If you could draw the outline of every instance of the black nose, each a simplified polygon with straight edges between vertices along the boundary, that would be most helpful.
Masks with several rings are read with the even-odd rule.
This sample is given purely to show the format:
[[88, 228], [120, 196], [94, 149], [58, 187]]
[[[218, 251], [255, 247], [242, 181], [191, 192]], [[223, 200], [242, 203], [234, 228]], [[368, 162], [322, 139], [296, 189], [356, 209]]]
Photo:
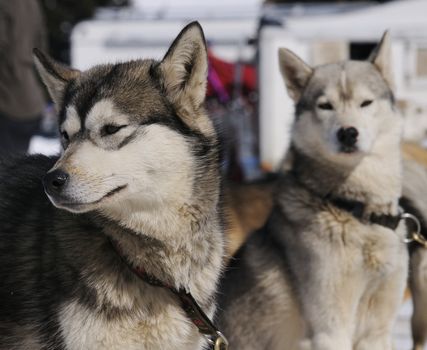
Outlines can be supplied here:
[[356, 128], [352, 127], [347, 127], [349, 128], [340, 128], [337, 133], [337, 138], [340, 143], [345, 146], [350, 147], [354, 146], [356, 144], [358, 135], [358, 131]]
[[53, 171], [46, 174], [43, 179], [43, 184], [47, 192], [57, 192], [61, 191], [61, 190], [67, 182], [69, 175], [63, 171], [58, 169]]

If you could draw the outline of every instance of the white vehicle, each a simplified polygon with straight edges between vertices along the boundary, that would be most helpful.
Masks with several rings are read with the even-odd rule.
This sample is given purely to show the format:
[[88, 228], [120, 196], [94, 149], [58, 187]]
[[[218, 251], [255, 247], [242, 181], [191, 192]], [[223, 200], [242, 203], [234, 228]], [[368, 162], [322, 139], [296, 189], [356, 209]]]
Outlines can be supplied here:
[[96, 64], [133, 58], [152, 57], [160, 58], [174, 34], [184, 25], [194, 19], [198, 19], [203, 27], [210, 47], [217, 56], [230, 61], [254, 59], [255, 47], [247, 42], [256, 37], [261, 16], [272, 15], [278, 26], [264, 26], [259, 32], [259, 88], [260, 157], [264, 168], [277, 169], [287, 148], [289, 139], [288, 134], [293, 117], [292, 103], [286, 93], [278, 70], [277, 51], [279, 46], [287, 46], [310, 64], [319, 64], [352, 58], [354, 52], [370, 51], [377, 39], [385, 29], [391, 30], [393, 66], [396, 96], [406, 115], [405, 137], [419, 142], [424, 138], [427, 124], [425, 99], [427, 88], [427, 0], [399, 0], [381, 5], [357, 4], [301, 5], [278, 8], [261, 8], [261, 0], [223, 0], [209, 1], [185, 0], [181, 1], [159, 0], [155, 2], [134, 0], [132, 7], [116, 11], [100, 10], [94, 20], [79, 23], [73, 30], [71, 41], [71, 65], [79, 69], [85, 69]]
[[263, 27], [260, 36], [260, 65], [259, 69], [260, 83], [260, 145], [261, 159], [264, 165], [275, 169], [279, 164], [288, 145], [289, 137], [287, 137], [293, 117], [293, 103], [286, 94], [283, 82], [278, 71], [278, 48], [284, 46], [289, 48], [309, 63], [314, 65], [353, 58], [352, 53], [369, 51], [383, 31], [387, 29], [391, 32], [392, 60], [396, 98], [403, 101], [405, 114], [409, 121], [405, 127], [406, 138], [420, 142], [424, 137], [427, 126], [426, 105], [427, 83], [427, 0], [401, 0], [380, 5], [364, 7], [342, 13], [318, 15], [299, 15], [284, 18], [284, 27]]

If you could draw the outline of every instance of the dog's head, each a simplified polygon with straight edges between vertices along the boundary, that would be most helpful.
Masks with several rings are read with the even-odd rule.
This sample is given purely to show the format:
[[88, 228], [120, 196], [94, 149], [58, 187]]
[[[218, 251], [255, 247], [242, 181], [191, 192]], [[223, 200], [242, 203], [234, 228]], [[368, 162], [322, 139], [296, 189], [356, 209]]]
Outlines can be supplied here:
[[320, 66], [312, 68], [289, 50], [285, 49], [279, 49], [279, 56], [280, 68], [289, 94], [296, 104], [296, 116], [292, 138], [293, 145], [301, 151], [311, 156], [340, 163], [354, 164], [360, 160], [363, 156], [374, 152], [375, 144], [380, 142], [387, 143], [385, 138], [392, 138], [399, 142], [401, 131], [401, 119], [395, 111], [393, 94], [391, 89], [392, 81], [392, 75], [390, 57], [390, 40], [387, 31], [378, 46], [367, 61], [347, 61]]
[[141, 210], [154, 210], [174, 201], [184, 202], [193, 195], [196, 168], [199, 172], [201, 164], [210, 162], [206, 158], [216, 141], [215, 131], [203, 108], [208, 68], [206, 47], [202, 28], [195, 22], [185, 27], [172, 44], [162, 61], [142, 60], [98, 66], [83, 72], [64, 67], [36, 49], [34, 55], [36, 66], [57, 108], [63, 149], [62, 155], [55, 165], [46, 175], [43, 181], [46, 193], [55, 206], [74, 212], [84, 212], [96, 209]]

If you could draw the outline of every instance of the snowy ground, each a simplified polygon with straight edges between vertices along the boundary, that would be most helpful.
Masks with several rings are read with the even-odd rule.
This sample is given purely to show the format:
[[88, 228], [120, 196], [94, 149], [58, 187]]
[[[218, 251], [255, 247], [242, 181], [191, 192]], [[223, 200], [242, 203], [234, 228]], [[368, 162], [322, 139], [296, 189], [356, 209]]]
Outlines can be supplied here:
[[412, 312], [412, 305], [410, 299], [404, 303], [404, 304], [400, 311], [400, 313], [394, 329], [394, 338], [395, 342], [396, 350], [407, 350], [411, 349], [412, 341], [411, 343], [410, 322], [410, 316]]
[[[410, 350], [412, 345], [410, 329], [410, 317], [412, 313], [412, 304], [410, 300], [407, 300], [403, 305], [401, 309], [399, 314], [398, 319], [394, 328], [394, 332], [395, 350]], [[424, 348], [427, 350], [427, 346]]]
[[30, 154], [37, 154], [54, 155], [59, 153], [60, 151], [60, 143], [58, 139], [52, 138], [47, 138], [40, 136], [36, 135], [38, 136], [33, 136], [30, 141], [29, 150], [28, 150]]

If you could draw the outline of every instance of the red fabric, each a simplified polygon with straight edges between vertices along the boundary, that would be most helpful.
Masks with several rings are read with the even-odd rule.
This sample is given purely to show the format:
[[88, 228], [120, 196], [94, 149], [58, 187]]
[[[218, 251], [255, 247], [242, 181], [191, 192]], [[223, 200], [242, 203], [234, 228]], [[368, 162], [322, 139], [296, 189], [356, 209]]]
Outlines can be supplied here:
[[[235, 80], [235, 72], [236, 64], [225, 61], [217, 57], [209, 49], [208, 53], [208, 57], [210, 66], [215, 70], [221, 81], [224, 87], [230, 95], [233, 91], [233, 87]], [[252, 91], [256, 90], [257, 80], [257, 74], [256, 69], [253, 65], [247, 64], [243, 64], [242, 71], [242, 86], [244, 91]], [[215, 95], [215, 92], [209, 81], [208, 86], [208, 96]]]

